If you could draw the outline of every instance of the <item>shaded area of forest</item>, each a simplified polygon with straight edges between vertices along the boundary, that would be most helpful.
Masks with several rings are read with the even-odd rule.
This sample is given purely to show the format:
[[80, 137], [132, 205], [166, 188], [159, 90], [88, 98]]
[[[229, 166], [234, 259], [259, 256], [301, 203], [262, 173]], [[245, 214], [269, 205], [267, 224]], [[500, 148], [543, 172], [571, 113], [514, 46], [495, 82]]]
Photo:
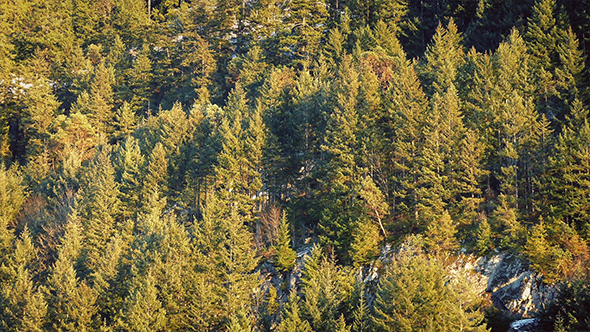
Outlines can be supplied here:
[[[409, 0], [173, 1], [104, 0], [26, 1], [0, 3], [0, 325], [7, 331], [161, 331], [455, 331], [485, 331], [486, 304], [445, 275], [445, 258], [463, 249], [481, 256], [506, 251], [530, 260], [531, 268], [561, 288], [557, 301], [542, 313], [541, 325], [549, 331], [588, 330], [590, 210], [590, 149], [588, 53], [590, 49], [590, 4], [586, 1]], [[268, 261], [285, 273], [294, 267], [295, 250], [308, 241], [317, 242], [306, 264], [301, 286], [281, 298], [286, 289], [261, 290], [260, 265]], [[364, 284], [356, 278], [356, 269], [374, 262], [384, 242], [406, 247], [390, 265], [377, 267], [382, 275], [375, 301], [368, 303]]]

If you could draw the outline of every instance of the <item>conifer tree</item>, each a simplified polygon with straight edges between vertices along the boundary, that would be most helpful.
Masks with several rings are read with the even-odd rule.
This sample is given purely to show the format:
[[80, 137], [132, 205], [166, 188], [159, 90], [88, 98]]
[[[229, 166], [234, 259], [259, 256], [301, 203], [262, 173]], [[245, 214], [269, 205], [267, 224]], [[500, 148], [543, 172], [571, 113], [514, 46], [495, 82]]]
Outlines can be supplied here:
[[143, 44], [136, 57], [133, 62], [133, 64], [129, 74], [129, 83], [132, 95], [131, 104], [138, 114], [151, 114], [152, 105], [151, 102], [153, 92], [152, 88], [153, 72], [152, 64], [150, 58], [150, 50], [148, 44]]
[[105, 249], [108, 241], [114, 233], [119, 227], [116, 218], [118, 216], [121, 203], [119, 199], [120, 196], [119, 185], [115, 180], [115, 171], [110, 159], [111, 155], [109, 147], [104, 146], [96, 155], [89, 166], [83, 182], [85, 189], [82, 193], [80, 204], [80, 214], [82, 218], [85, 232], [85, 254], [88, 258], [87, 267], [92, 269], [97, 265], [101, 254]]
[[281, 321], [276, 331], [283, 332], [309, 332], [313, 331], [308, 321], [304, 319], [301, 315], [299, 302], [299, 298], [295, 290], [291, 290], [288, 301], [285, 306], [281, 314]]
[[339, 319], [342, 314], [346, 315], [350, 314], [345, 310], [352, 294], [354, 281], [353, 276], [350, 270], [344, 267], [337, 266], [334, 258], [326, 257], [319, 246], [315, 246], [305, 264], [305, 275], [302, 281], [303, 287], [304, 301], [301, 306], [304, 316], [314, 331], [329, 331], [337, 328]]
[[54, 95], [49, 80], [45, 77], [47, 69], [45, 68], [48, 64], [44, 61], [38, 58], [34, 58], [29, 70], [33, 71], [30, 83], [30, 87], [27, 91], [22, 102], [24, 109], [22, 120], [23, 129], [27, 143], [27, 155], [41, 167], [45, 167], [44, 173], [40, 173], [38, 176], [46, 175], [49, 170], [48, 149], [49, 140], [51, 133], [51, 126], [58, 114], [58, 110], [60, 103]]
[[289, 3], [289, 10], [291, 14], [285, 18], [285, 27], [283, 32], [283, 36], [279, 42], [281, 51], [290, 53], [294, 62], [300, 64], [304, 67], [308, 67], [312, 64], [313, 57], [317, 53], [322, 37], [322, 30], [319, 28], [325, 25], [328, 18], [328, 12], [326, 3], [322, 0], [318, 1], [302, 0], [294, 0]]
[[138, 141], [130, 135], [121, 147], [118, 156], [118, 165], [120, 176], [120, 189], [122, 206], [121, 211], [125, 218], [132, 218], [136, 215], [136, 211], [142, 201], [141, 196], [143, 185], [144, 166], [145, 160], [142, 154]]
[[215, 168], [216, 186], [222, 203], [227, 205], [229, 214], [230, 206], [235, 205], [237, 213], [244, 218], [244, 222], [251, 223], [257, 218], [259, 194], [262, 187], [261, 172], [262, 150], [265, 143], [265, 126], [262, 120], [261, 109], [250, 113], [243, 89], [238, 85], [229, 98], [228, 104], [225, 109], [226, 115], [223, 120], [220, 132], [222, 139], [222, 149], [217, 158], [218, 163]]
[[[21, 172], [15, 164], [8, 169], [2, 163], [0, 166], [0, 187], [3, 188], [0, 192], [0, 265], [9, 266], [8, 259], [12, 250], [11, 248], [13, 244], [14, 238], [13, 224], [25, 201], [27, 196], [27, 192]], [[4, 273], [0, 272], [0, 283], [6, 277]]]
[[228, 214], [226, 204], [219, 201], [216, 195], [210, 194], [206, 202], [202, 221], [195, 230], [196, 244], [198, 251], [197, 255], [202, 255], [200, 266], [207, 273], [206, 277], [212, 281], [211, 287], [213, 292], [214, 299], [208, 312], [203, 312], [210, 316], [212, 326], [219, 324], [226, 327], [230, 322], [230, 318], [242, 310], [250, 310], [254, 304], [254, 290], [259, 286], [258, 273], [253, 271], [259, 262], [252, 247], [252, 236], [245, 226], [244, 219], [238, 213], [235, 206]]
[[7, 331], [43, 331], [47, 312], [47, 304], [44, 298], [42, 290], [33, 281], [34, 266], [37, 259], [37, 250], [34, 248], [29, 230], [26, 226], [19, 238], [16, 242], [11, 267], [12, 280], [2, 285], [0, 301], [8, 303], [2, 305], [3, 311], [0, 315], [1, 319], [0, 324]]
[[287, 219], [285, 212], [283, 212], [278, 230], [279, 234], [278, 243], [276, 249], [276, 263], [279, 267], [285, 271], [289, 271], [295, 266], [296, 252], [292, 249], [291, 242], [291, 235], [290, 224]]
[[455, 236], [457, 231], [455, 224], [448, 212], [444, 211], [440, 219], [433, 222], [427, 227], [425, 234], [425, 239], [426, 249], [435, 254], [456, 250], [459, 246]]
[[461, 225], [474, 225], [476, 217], [479, 211], [481, 203], [484, 201], [480, 184], [488, 173], [488, 171], [484, 169], [482, 164], [484, 155], [483, 146], [479, 139], [478, 135], [472, 130], [467, 130], [461, 142], [458, 158], [458, 177], [457, 182], [458, 186], [457, 191], [460, 196], [458, 204], [459, 212], [458, 220]]
[[111, 123], [114, 117], [112, 110], [114, 106], [114, 96], [113, 92], [114, 78], [114, 69], [102, 60], [95, 69], [93, 77], [90, 86], [89, 91], [81, 94], [76, 102], [72, 107], [75, 112], [79, 112], [87, 115], [90, 121], [91, 125], [101, 132], [111, 135], [113, 130]]
[[351, 253], [350, 255], [354, 265], [358, 267], [370, 262], [378, 256], [379, 252], [379, 245], [381, 240], [380, 231], [377, 225], [365, 219], [359, 219], [354, 226], [352, 241], [350, 248]]
[[417, 159], [420, 168], [419, 172], [420, 178], [417, 183], [418, 213], [418, 220], [420, 224], [427, 226], [436, 219], [440, 218], [449, 203], [454, 207], [456, 198], [459, 167], [457, 167], [458, 159], [457, 151], [460, 147], [460, 143], [465, 131], [460, 110], [460, 103], [455, 86], [451, 83], [443, 95], [435, 94], [432, 99], [432, 110], [428, 115], [423, 130], [425, 138], [422, 148]]
[[484, 215], [483, 219], [479, 222], [477, 230], [476, 248], [481, 255], [485, 255], [489, 253], [493, 248], [494, 250], [494, 245], [492, 239], [492, 232], [491, 227]]
[[58, 258], [47, 281], [47, 293], [49, 307], [48, 312], [48, 320], [51, 331], [62, 331], [67, 330], [88, 331], [92, 330], [93, 318], [97, 311], [95, 304], [97, 296], [85, 281], [80, 280], [74, 267], [83, 254], [84, 238], [83, 226], [75, 209], [69, 217], [65, 229], [65, 233], [58, 250]]
[[158, 290], [155, 284], [155, 280], [148, 272], [141, 282], [137, 280], [130, 292], [129, 298], [126, 303], [119, 326], [119, 328], [125, 331], [162, 331], [166, 330], [167, 322], [166, 312], [158, 298]]
[[388, 154], [390, 162], [391, 186], [393, 203], [392, 208], [392, 214], [396, 221], [395, 227], [404, 232], [412, 231], [418, 227], [418, 206], [417, 186], [419, 171], [419, 165], [418, 160], [420, 148], [423, 140], [423, 127], [426, 114], [427, 100], [412, 66], [409, 61], [402, 59], [397, 68], [397, 77], [388, 91], [387, 100], [387, 118], [390, 124], [386, 127], [389, 133], [387, 138], [390, 143]]
[[588, 112], [580, 102], [575, 102], [571, 112], [572, 114], [568, 125], [564, 126], [555, 147], [555, 157], [550, 157], [549, 178], [545, 196], [548, 196], [549, 203], [552, 207], [552, 213], [556, 219], [561, 219], [569, 223], [576, 223], [578, 230], [584, 230], [584, 237], [587, 237], [586, 231], [589, 218], [588, 203], [589, 195], [583, 188], [588, 181], [589, 163], [587, 151], [590, 143], [590, 126], [587, 119]]
[[524, 37], [527, 41], [527, 45], [531, 55], [530, 61], [532, 70], [534, 74], [536, 85], [535, 97], [537, 102], [537, 108], [551, 119], [563, 113], [556, 101], [557, 92], [555, 70], [558, 66], [560, 61], [560, 56], [558, 48], [561, 43], [561, 35], [565, 33], [560, 27], [563, 23], [557, 21], [557, 6], [555, 0], [539, 0], [535, 5], [527, 26], [527, 31]]
[[118, 140], [122, 139], [130, 135], [134, 130], [137, 126], [138, 121], [135, 114], [132, 109], [130, 103], [124, 102], [115, 115], [115, 129], [114, 138]]
[[456, 25], [452, 18], [445, 29], [440, 22], [438, 27], [431, 43], [428, 47], [425, 56], [426, 63], [423, 69], [424, 84], [431, 95], [435, 93], [443, 94], [449, 89], [451, 85], [457, 86], [457, 80], [461, 67], [464, 62], [464, 54], [461, 43], [461, 38]]
[[322, 187], [318, 194], [322, 196], [322, 214], [319, 227], [322, 232], [321, 237], [324, 244], [333, 246], [338, 257], [344, 261], [348, 261], [353, 232], [358, 222], [364, 222], [366, 212], [361, 201], [356, 197], [360, 195], [361, 175], [363, 171], [357, 164], [358, 158], [355, 151], [360, 147], [358, 134], [359, 118], [358, 112], [360, 83], [358, 79], [358, 75], [349, 56], [342, 65], [335, 95], [335, 107], [328, 120], [325, 139], [322, 149], [326, 154], [327, 161], [321, 170], [325, 174], [320, 180]]
[[268, 65], [265, 61], [263, 50], [256, 44], [249, 47], [248, 53], [243, 56], [232, 59], [228, 66], [229, 75], [228, 80], [230, 84], [239, 84], [246, 92], [246, 98], [253, 101], [258, 95], [259, 97], [258, 90], [261, 86], [267, 73]]
[[[167, 197], [168, 191], [168, 181], [169, 177], [168, 168], [168, 163], [166, 151], [163, 145], [159, 141], [150, 153], [148, 159], [146, 177], [143, 186], [142, 196], [144, 197], [144, 203], [146, 203], [145, 198], [158, 197], [158, 199]], [[150, 206], [146, 204], [146, 210]]]
[[463, 319], [466, 307], [456, 290], [446, 282], [444, 270], [439, 262], [428, 260], [422, 253], [409, 250], [399, 255], [381, 279], [375, 305], [375, 314], [373, 321], [377, 329], [385, 331], [451, 331], [455, 330], [470, 331], [486, 331], [485, 325], [480, 325], [482, 318], [481, 314], [471, 319]]
[[559, 55], [560, 65], [555, 70], [555, 76], [558, 96], [564, 104], [568, 105], [578, 98], [584, 98], [588, 94], [587, 89], [582, 86], [584, 80], [585, 56], [579, 48], [579, 43], [577, 38], [571, 28], [561, 34], [561, 41], [557, 47], [557, 51]]

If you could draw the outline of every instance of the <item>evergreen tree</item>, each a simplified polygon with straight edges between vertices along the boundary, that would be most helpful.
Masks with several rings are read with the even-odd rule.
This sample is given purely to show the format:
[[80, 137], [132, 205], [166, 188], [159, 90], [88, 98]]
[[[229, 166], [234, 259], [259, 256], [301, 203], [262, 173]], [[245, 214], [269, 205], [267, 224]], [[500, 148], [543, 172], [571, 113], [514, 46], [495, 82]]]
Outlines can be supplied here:
[[552, 119], [563, 113], [555, 99], [557, 94], [556, 87], [555, 69], [559, 66], [560, 56], [558, 49], [562, 32], [557, 19], [556, 0], [539, 0], [535, 5], [531, 16], [528, 22], [527, 31], [524, 37], [527, 41], [527, 45], [531, 55], [530, 59], [531, 68], [534, 73], [536, 83], [536, 91], [535, 95], [538, 109]]
[[130, 135], [121, 147], [118, 156], [118, 165], [120, 177], [119, 181], [120, 185], [121, 200], [122, 206], [121, 211], [124, 218], [132, 218], [136, 215], [136, 211], [142, 201], [141, 193], [143, 188], [143, 180], [145, 159], [143, 156], [137, 140]]
[[121, 203], [119, 199], [120, 196], [119, 185], [115, 180], [115, 171], [110, 159], [111, 155], [109, 148], [104, 146], [96, 155], [89, 166], [83, 182], [85, 189], [82, 193], [80, 200], [80, 215], [83, 221], [85, 235], [84, 250], [88, 260], [87, 267], [91, 269], [97, 266], [101, 254], [105, 249], [108, 242], [111, 237], [119, 227], [116, 218], [118, 216]]
[[226, 114], [219, 132], [222, 137], [222, 149], [217, 158], [219, 164], [215, 167], [216, 185], [222, 203], [227, 205], [229, 212], [235, 204], [237, 214], [243, 217], [245, 222], [251, 223], [257, 218], [259, 195], [262, 188], [261, 171], [262, 150], [265, 143], [265, 127], [260, 110], [251, 113], [247, 106], [244, 92], [239, 85], [231, 95], [225, 110]]
[[480, 141], [478, 136], [473, 130], [467, 130], [464, 137], [461, 141], [460, 149], [458, 157], [458, 186], [457, 191], [460, 196], [458, 204], [459, 212], [458, 222], [462, 225], [475, 225], [475, 221], [481, 205], [484, 201], [480, 184], [489, 172], [483, 168], [483, 160], [484, 154], [483, 145]]
[[553, 215], [558, 219], [562, 219], [568, 223], [575, 223], [578, 230], [582, 231], [583, 236], [587, 238], [588, 212], [588, 195], [584, 189], [584, 184], [588, 181], [587, 177], [589, 173], [588, 168], [589, 164], [587, 150], [590, 143], [590, 127], [587, 120], [588, 111], [582, 106], [580, 102], [576, 102], [571, 112], [570, 124], [564, 127], [555, 146], [555, 157], [548, 158], [550, 165], [548, 183], [546, 191]]
[[308, 321], [302, 318], [300, 311], [299, 298], [295, 290], [291, 290], [288, 301], [285, 306], [281, 314], [281, 321], [276, 331], [283, 332], [309, 332], [313, 331]]
[[349, 312], [346, 311], [352, 294], [354, 278], [350, 270], [344, 267], [337, 266], [334, 258], [326, 257], [319, 246], [315, 246], [312, 250], [310, 257], [305, 261], [305, 275], [302, 280], [303, 286], [304, 301], [301, 306], [303, 315], [314, 331], [329, 331], [337, 328], [339, 324], [339, 319], [342, 314], [348, 316]]
[[283, 212], [279, 226], [278, 233], [279, 231], [278, 243], [276, 247], [276, 263], [279, 267], [285, 271], [291, 270], [295, 265], [296, 256], [296, 252], [292, 249], [291, 242], [291, 235], [290, 224], [287, 219], [286, 214]]
[[43, 295], [42, 289], [33, 282], [35, 261], [37, 260], [37, 250], [34, 248], [29, 230], [25, 227], [20, 237], [16, 242], [11, 267], [12, 280], [3, 285], [0, 301], [8, 303], [2, 305], [3, 311], [0, 315], [1, 319], [0, 324], [7, 331], [43, 331], [47, 312], [47, 304]]
[[486, 331], [485, 325], [480, 325], [483, 318], [481, 314], [471, 318], [466, 318], [465, 311], [467, 307], [460, 295], [450, 284], [446, 283], [444, 270], [440, 263], [428, 259], [421, 253], [411, 249], [400, 254], [389, 268], [381, 279], [375, 305], [375, 315], [373, 319], [376, 328], [385, 331]]
[[557, 51], [559, 55], [560, 65], [555, 70], [555, 76], [558, 95], [564, 104], [568, 105], [578, 98], [586, 98], [588, 92], [582, 85], [584, 81], [585, 56], [579, 48], [579, 43], [577, 38], [570, 27], [566, 32], [562, 33], [561, 40], [557, 47]]
[[121, 330], [132, 331], [165, 331], [167, 326], [167, 321], [166, 312], [158, 298], [158, 291], [154, 279], [149, 272], [141, 282], [136, 281], [136, 283], [130, 292], [130, 295], [126, 302], [122, 317], [123, 322], [119, 322]]
[[[162, 144], [158, 142], [149, 154], [147, 166], [147, 172], [143, 187], [142, 197], [143, 195], [146, 211], [149, 209], [149, 202], [144, 199], [149, 198], [155, 197], [159, 199], [167, 197], [168, 191], [168, 181], [169, 177], [168, 168], [168, 163], [166, 151]], [[165, 206], [165, 201], [161, 203]]]
[[289, 54], [292, 61], [305, 67], [309, 67], [313, 63], [314, 57], [317, 54], [323, 35], [321, 27], [326, 25], [328, 17], [328, 12], [326, 3], [322, 0], [318, 1], [302, 0], [295, 0], [290, 2], [288, 7], [290, 14], [285, 19], [285, 26], [282, 32], [282, 37], [279, 41], [280, 51]]
[[[20, 171], [16, 165], [13, 166], [8, 169], [2, 163], [0, 166], [0, 192], [0, 265], [9, 266], [8, 259], [12, 250], [12, 246], [14, 239], [14, 233], [13, 226], [17, 216], [21, 210], [26, 200], [28, 193], [24, 183], [24, 180]], [[6, 277], [3, 272], [0, 272], [0, 283]]]
[[457, 231], [455, 225], [448, 212], [444, 211], [440, 219], [435, 221], [428, 226], [425, 233], [425, 239], [426, 249], [435, 254], [456, 250], [459, 246], [455, 236]]
[[456, 25], [452, 18], [445, 29], [440, 23], [438, 27], [431, 43], [428, 47], [425, 56], [426, 63], [423, 69], [424, 84], [430, 95], [437, 93], [442, 94], [448, 90], [452, 84], [456, 86], [459, 72], [464, 61], [464, 55], [461, 43], [461, 38]]
[[83, 255], [84, 235], [83, 226], [75, 209], [69, 217], [65, 229], [65, 233], [58, 250], [58, 258], [53, 267], [47, 283], [47, 294], [49, 307], [48, 314], [49, 330], [54, 331], [62, 331], [66, 330], [87, 331], [92, 330], [93, 318], [97, 310], [95, 305], [96, 295], [86, 282], [80, 279], [75, 268], [76, 263]]
[[215, 195], [211, 195], [207, 200], [202, 221], [196, 230], [196, 245], [203, 258], [200, 264], [210, 279], [216, 281], [211, 285], [216, 301], [212, 303], [211, 314], [217, 313], [215, 318], [211, 316], [211, 325], [220, 324], [226, 327], [230, 322], [230, 318], [236, 315], [243, 310], [250, 310], [254, 304], [254, 291], [259, 287], [258, 272], [253, 272], [259, 261], [252, 247], [252, 235], [244, 225], [244, 219], [237, 212], [235, 207], [228, 214], [226, 204], [219, 201]]
[[50, 165], [48, 158], [49, 140], [51, 133], [51, 127], [58, 114], [59, 102], [53, 94], [53, 90], [47, 77], [46, 62], [36, 57], [32, 61], [30, 70], [33, 71], [30, 83], [30, 87], [24, 95], [24, 99], [22, 103], [24, 110], [23, 115], [21, 120], [27, 144], [27, 155], [31, 160], [38, 164], [40, 168], [46, 168], [36, 176], [41, 177], [46, 176], [49, 171]]
[[79, 112], [87, 115], [90, 121], [91, 125], [101, 132], [111, 135], [113, 131], [112, 122], [114, 115], [112, 111], [114, 104], [114, 96], [113, 92], [114, 76], [114, 69], [102, 60], [95, 69], [93, 77], [91, 81], [89, 91], [82, 93], [78, 98], [72, 107], [74, 112]]
[[131, 104], [138, 114], [151, 114], [152, 106], [152, 100], [153, 90], [152, 86], [153, 74], [153, 69], [150, 57], [150, 50], [148, 44], [143, 44], [134, 60], [128, 76], [129, 76], [129, 87], [132, 91]]

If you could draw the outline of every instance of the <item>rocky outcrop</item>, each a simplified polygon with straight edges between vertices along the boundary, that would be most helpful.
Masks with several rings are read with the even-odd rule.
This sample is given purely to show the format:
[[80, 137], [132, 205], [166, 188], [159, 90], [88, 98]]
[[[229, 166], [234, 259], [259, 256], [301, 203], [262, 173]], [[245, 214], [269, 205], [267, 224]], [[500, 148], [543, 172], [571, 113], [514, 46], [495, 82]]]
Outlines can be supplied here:
[[[553, 299], [556, 291], [555, 287], [544, 283], [542, 276], [532, 271], [526, 261], [514, 255], [503, 253], [488, 257], [481, 257], [463, 254], [453, 258], [448, 257], [448, 272], [451, 277], [461, 275], [473, 291], [491, 300], [494, 306], [504, 312], [505, 315], [513, 319], [519, 319], [521, 323], [514, 325], [510, 331], [514, 332], [518, 331], [529, 332], [536, 331], [536, 322], [531, 318]], [[270, 262], [264, 263], [261, 269], [261, 276], [263, 280], [262, 290], [265, 294], [272, 285], [277, 291], [279, 302], [284, 304], [291, 290], [298, 291], [303, 274], [305, 261], [310, 254], [313, 245], [309, 244], [298, 249], [295, 268], [288, 272], [278, 272]], [[376, 264], [359, 269], [358, 276], [368, 287], [367, 301], [369, 305], [373, 302], [380, 276], [381, 268], [377, 268], [388, 264], [396, 254], [388, 245], [383, 248], [382, 254]], [[403, 246], [396, 251], [404, 250]]]
[[488, 258], [484, 257], [476, 257], [469, 255], [461, 255], [449, 268], [450, 274], [462, 273], [467, 276], [468, 283], [479, 293], [483, 295], [488, 294], [496, 307], [512, 317], [518, 319], [532, 317], [554, 298], [555, 288], [544, 283], [542, 276], [532, 271], [526, 261], [513, 255], [503, 253]]
[[511, 324], [509, 329], [508, 332], [534, 332], [538, 331], [537, 327], [538, 323], [536, 319], [532, 318], [530, 319], [525, 319], [516, 321]]

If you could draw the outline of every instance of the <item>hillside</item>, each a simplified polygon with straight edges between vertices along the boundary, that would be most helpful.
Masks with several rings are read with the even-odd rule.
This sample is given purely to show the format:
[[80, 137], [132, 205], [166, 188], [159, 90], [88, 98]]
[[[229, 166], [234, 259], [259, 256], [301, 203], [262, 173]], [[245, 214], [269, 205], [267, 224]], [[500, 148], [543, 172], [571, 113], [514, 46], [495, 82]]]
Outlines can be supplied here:
[[[507, 331], [509, 319], [533, 318], [541, 331], [589, 331], [590, 149], [589, 106], [590, 2], [582, 0], [147, 0], [1, 0], [0, 5], [0, 331], [28, 331]], [[475, 284], [453, 272], [465, 257], [481, 263], [469, 271], [483, 275]], [[496, 260], [508, 267], [501, 278], [485, 269]], [[495, 295], [498, 290], [522, 296], [521, 300]]]

